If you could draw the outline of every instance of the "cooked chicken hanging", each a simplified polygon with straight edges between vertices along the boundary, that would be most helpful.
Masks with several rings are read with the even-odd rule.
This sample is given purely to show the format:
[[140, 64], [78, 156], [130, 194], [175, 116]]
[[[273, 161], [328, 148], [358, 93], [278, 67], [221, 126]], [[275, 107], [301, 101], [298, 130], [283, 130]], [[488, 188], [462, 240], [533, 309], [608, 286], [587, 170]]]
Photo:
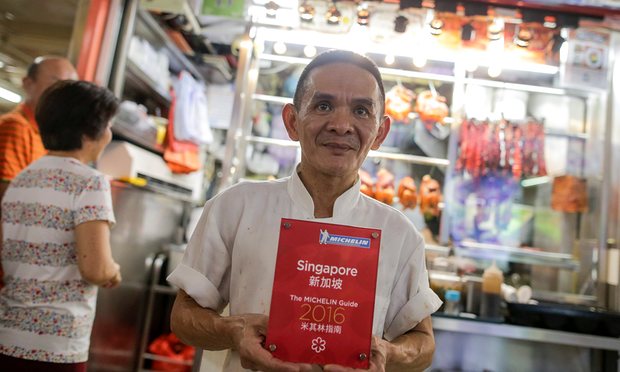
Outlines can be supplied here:
[[415, 182], [412, 177], [407, 176], [402, 178], [399, 184], [397, 196], [404, 209], [405, 208], [415, 209], [417, 205], [418, 200], [417, 195], [417, 190]]
[[420, 209], [423, 214], [426, 218], [436, 217], [439, 216], [439, 204], [442, 198], [440, 187], [439, 183], [429, 175], [425, 175], [422, 179], [420, 186]]
[[386, 169], [382, 168], [377, 173], [377, 178], [375, 194], [375, 199], [380, 201], [386, 204], [390, 205], [392, 204], [395, 192], [394, 187], [394, 175]]

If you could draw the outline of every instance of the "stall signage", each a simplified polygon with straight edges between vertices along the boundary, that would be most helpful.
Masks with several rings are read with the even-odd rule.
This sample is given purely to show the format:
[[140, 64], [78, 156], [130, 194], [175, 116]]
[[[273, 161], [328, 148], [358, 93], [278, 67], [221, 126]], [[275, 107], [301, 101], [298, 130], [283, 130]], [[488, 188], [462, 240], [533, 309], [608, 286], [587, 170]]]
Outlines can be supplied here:
[[571, 30], [569, 37], [567, 59], [565, 66], [560, 77], [560, 85], [564, 87], [572, 87], [579, 88], [588, 87], [602, 89], [604, 90], [608, 88], [608, 64], [611, 35], [608, 31], [582, 28], [575, 30]]
[[368, 368], [372, 333], [377, 271], [381, 234], [381, 230], [282, 218], [272, 294], [268, 328], [265, 346], [276, 358], [292, 362], [318, 364], [336, 364], [356, 368]]

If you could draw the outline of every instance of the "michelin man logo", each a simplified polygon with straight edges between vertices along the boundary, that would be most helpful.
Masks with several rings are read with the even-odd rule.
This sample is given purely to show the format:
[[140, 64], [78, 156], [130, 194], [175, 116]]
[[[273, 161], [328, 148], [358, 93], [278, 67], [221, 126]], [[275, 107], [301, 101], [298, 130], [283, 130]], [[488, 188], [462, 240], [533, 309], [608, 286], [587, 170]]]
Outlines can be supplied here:
[[327, 242], [330, 236], [327, 230], [320, 229], [320, 237], [319, 244], [327, 244]]

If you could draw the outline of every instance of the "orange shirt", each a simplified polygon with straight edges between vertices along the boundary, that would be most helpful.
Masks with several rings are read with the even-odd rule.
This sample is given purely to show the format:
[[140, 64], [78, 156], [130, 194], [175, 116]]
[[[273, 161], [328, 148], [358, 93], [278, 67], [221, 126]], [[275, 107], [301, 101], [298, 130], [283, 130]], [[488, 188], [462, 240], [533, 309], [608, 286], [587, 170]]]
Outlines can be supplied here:
[[12, 111], [4, 115], [0, 116], [0, 179], [4, 181], [10, 181], [29, 164], [46, 154], [47, 152], [44, 147], [41, 139], [38, 126], [31, 108], [24, 104], [21, 104]]

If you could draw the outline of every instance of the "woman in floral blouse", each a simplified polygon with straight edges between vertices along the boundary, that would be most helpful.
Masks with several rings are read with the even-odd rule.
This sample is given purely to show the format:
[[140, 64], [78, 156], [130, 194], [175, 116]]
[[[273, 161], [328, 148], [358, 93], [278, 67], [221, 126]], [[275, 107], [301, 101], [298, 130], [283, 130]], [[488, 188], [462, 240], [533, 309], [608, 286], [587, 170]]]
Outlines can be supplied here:
[[110, 186], [105, 176], [88, 165], [96, 160], [111, 139], [110, 121], [118, 107], [118, 101], [109, 90], [84, 81], [59, 81], [44, 93], [35, 113], [44, 145], [49, 152], [22, 171], [10, 184], [2, 202], [2, 262], [5, 287], [0, 290], [0, 366], [6, 371], [85, 371], [94, 316], [98, 286], [109, 288], [118, 286], [121, 280], [120, 267], [112, 258], [109, 237], [110, 227], [115, 221], [112, 209]]

